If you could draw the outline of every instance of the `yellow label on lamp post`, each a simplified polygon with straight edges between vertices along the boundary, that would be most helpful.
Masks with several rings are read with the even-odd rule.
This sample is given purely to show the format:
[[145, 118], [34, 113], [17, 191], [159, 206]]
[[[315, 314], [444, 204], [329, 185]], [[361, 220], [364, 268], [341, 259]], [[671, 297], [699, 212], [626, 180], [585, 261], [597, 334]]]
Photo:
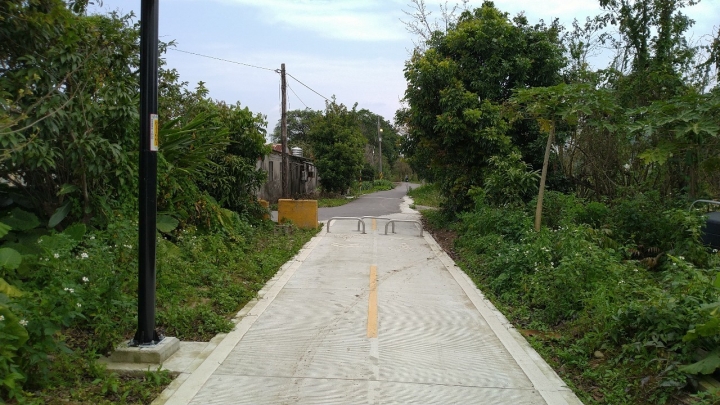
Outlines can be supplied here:
[[158, 114], [150, 114], [150, 151], [158, 151], [159, 143], [159, 133]]

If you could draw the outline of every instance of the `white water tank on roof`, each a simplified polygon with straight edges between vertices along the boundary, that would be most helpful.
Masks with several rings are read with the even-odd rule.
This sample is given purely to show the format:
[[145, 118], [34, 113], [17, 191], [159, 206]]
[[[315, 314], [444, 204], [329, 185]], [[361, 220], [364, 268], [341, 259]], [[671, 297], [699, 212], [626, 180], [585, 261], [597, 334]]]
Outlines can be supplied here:
[[299, 157], [303, 157], [303, 152], [302, 148], [298, 147], [293, 147], [291, 150], [291, 154], [294, 156]]

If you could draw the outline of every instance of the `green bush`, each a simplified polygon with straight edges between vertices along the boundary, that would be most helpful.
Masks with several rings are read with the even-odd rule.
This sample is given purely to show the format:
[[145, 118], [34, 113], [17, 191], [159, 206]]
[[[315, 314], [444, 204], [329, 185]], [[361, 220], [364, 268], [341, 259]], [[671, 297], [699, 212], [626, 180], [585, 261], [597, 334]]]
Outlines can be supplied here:
[[[69, 227], [63, 232], [52, 231], [16, 233], [5, 234], [4, 241], [23, 241], [22, 265], [15, 269], [1, 268], [0, 274], [0, 369], [5, 377], [0, 384], [0, 398], [6, 399], [24, 396], [23, 390], [41, 389], [58, 380], [58, 365], [53, 362], [59, 355], [96, 357], [109, 352], [119, 343], [132, 337], [135, 326], [137, 283], [137, 222], [119, 215], [104, 230], [88, 229], [82, 224]], [[272, 224], [266, 222], [254, 228], [235, 214], [221, 220], [213, 232], [189, 226], [158, 235], [157, 262], [157, 323], [159, 330], [185, 340], [208, 340], [217, 333], [230, 331], [232, 325], [230, 319], [315, 232], [291, 229], [288, 234], [275, 235]]]
[[[601, 203], [586, 203], [573, 196], [550, 192], [546, 201], [546, 225], [537, 233], [532, 228], [532, 203], [527, 207], [498, 207], [487, 204], [481, 191], [474, 194], [476, 210], [459, 214], [452, 226], [459, 236], [454, 243], [461, 265], [506, 314], [520, 328], [552, 331], [563, 338], [555, 342], [536, 342], [567, 370], [572, 370], [573, 379], [583, 385], [598, 385], [605, 391], [605, 400], [614, 403], [661, 403], [687, 384], [688, 372], [713, 371], [720, 351], [713, 351], [720, 343], [720, 327], [718, 305], [720, 290], [713, 283], [720, 259], [699, 243], [701, 217], [685, 210], [651, 204], [652, 197], [640, 197], [636, 200], [619, 200], [611, 207]], [[687, 368], [680, 367], [693, 362], [698, 349], [710, 351], [706, 362]], [[433, 213], [434, 226], [449, 219], [440, 213]], [[658, 250], [643, 250], [642, 243], [654, 243]], [[579, 393], [589, 403], [595, 403], [592, 395]], [[604, 360], [592, 362], [598, 351]]]
[[373, 181], [373, 189], [377, 190], [378, 191], [385, 191], [394, 189], [394, 183], [386, 179], [379, 179]]
[[591, 201], [582, 206], [581, 205], [576, 213], [576, 219], [578, 223], [587, 224], [594, 228], [599, 228], [607, 223], [610, 212], [609, 208], [604, 203]]

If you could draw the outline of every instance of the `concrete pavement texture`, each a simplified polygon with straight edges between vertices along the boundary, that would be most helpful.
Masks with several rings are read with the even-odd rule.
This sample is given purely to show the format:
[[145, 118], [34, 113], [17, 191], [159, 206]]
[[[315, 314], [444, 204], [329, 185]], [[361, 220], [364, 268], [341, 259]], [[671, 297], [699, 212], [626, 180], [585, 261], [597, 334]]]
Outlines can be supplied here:
[[[430, 235], [419, 236], [420, 232], [412, 223], [397, 222], [394, 233], [385, 234], [385, 220], [366, 219], [366, 234], [359, 233], [355, 221], [333, 221], [330, 234], [325, 228], [305, 246], [264, 288], [259, 299], [244, 309], [234, 330], [218, 338], [195, 365], [176, 379], [153, 404], [497, 404], [582, 404], [575, 395], [442, 250]], [[393, 196], [398, 201], [396, 213], [379, 215], [399, 220], [419, 220], [419, 213], [408, 208], [409, 200]], [[377, 212], [344, 212], [342, 216], [378, 216]]]

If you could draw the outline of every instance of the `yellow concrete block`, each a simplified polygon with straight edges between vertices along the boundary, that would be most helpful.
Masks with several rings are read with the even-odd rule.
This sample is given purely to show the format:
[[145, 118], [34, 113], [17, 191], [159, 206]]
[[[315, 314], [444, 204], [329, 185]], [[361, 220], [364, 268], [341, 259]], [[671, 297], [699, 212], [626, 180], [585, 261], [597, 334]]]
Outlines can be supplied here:
[[317, 200], [303, 200], [281, 199], [278, 202], [278, 222], [282, 223], [289, 220], [293, 222], [297, 227], [304, 229], [313, 229], [318, 227], [318, 211]]

